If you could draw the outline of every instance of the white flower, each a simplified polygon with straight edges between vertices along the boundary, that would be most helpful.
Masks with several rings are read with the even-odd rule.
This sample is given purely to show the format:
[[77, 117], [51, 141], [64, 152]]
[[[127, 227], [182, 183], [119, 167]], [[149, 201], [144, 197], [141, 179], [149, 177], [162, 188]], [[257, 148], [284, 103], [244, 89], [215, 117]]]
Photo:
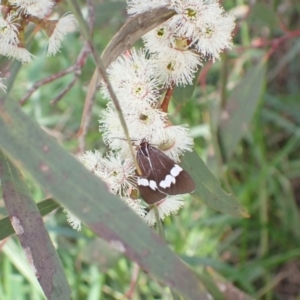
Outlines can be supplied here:
[[17, 7], [22, 13], [36, 16], [40, 18], [44, 17], [51, 12], [51, 10], [55, 4], [54, 1], [50, 0], [9, 0], [10, 4], [11, 4]]
[[127, 0], [127, 8], [128, 14], [139, 14], [144, 12], [158, 7], [167, 6], [170, 1], [166, 0]]
[[219, 3], [215, 3], [214, 1], [183, 0], [181, 1], [176, 1], [174, 8], [177, 13], [169, 22], [169, 25], [174, 29], [174, 33], [180, 36], [185, 36], [186, 38], [191, 40], [191, 45], [195, 47], [199, 52], [206, 56], [212, 57], [213, 60], [219, 58], [219, 53], [226, 48], [230, 48], [232, 44], [231, 43], [232, 38], [231, 34], [234, 27], [234, 17], [225, 13], [223, 8], [220, 7]]
[[158, 74], [159, 78], [164, 85], [169, 86], [174, 84], [184, 86], [188, 84], [192, 84], [192, 81], [195, 75], [195, 73], [202, 64], [199, 56], [191, 51], [182, 51], [177, 49], [169, 48], [168, 51], [162, 51], [156, 54], [153, 60], [156, 62], [154, 67]]
[[174, 34], [174, 29], [169, 25], [169, 21], [167, 21], [162, 24], [156, 28], [152, 30], [142, 37], [146, 48], [148, 49], [150, 53], [154, 53], [162, 51], [168, 51], [169, 48], [175, 48], [175, 43], [176, 37]]
[[102, 163], [102, 155], [99, 151], [95, 150], [94, 152], [92, 151], [87, 151], [83, 154], [79, 156], [78, 157], [78, 158], [86, 167], [89, 170], [93, 173], [95, 174], [100, 172], [100, 170]]
[[112, 106], [113, 105], [108, 105], [107, 109], [104, 111], [99, 121], [100, 125], [99, 126], [99, 131], [103, 133], [103, 137], [102, 135], [105, 144], [109, 146], [109, 148], [113, 150], [117, 150], [121, 149], [124, 143], [125, 134], [120, 122], [118, 114]]
[[152, 52], [159, 52], [163, 51], [166, 55], [163, 48], [167, 46], [171, 48], [176, 48], [176, 40], [187, 41], [187, 49], [194, 48], [203, 56], [214, 59], [219, 59], [219, 55], [223, 50], [232, 46], [232, 37], [231, 35], [235, 25], [234, 22], [234, 17], [226, 14], [224, 10], [216, 1], [200, 0], [176, 0], [171, 2], [170, 0], [169, 7], [178, 13], [169, 20], [155, 29], [144, 37], [146, 47]]
[[15, 58], [23, 63], [27, 63], [31, 62], [31, 58], [32, 56], [28, 50], [27, 50], [20, 44], [18, 36], [19, 32], [17, 26], [18, 26], [17, 19], [15, 14], [12, 13], [7, 15], [5, 20], [1, 15], [0, 18], [0, 54], [6, 56], [10, 58]]
[[112, 192], [113, 192], [112, 187], [103, 174], [102, 167], [103, 169], [103, 161], [104, 159], [99, 151], [95, 150], [94, 152], [92, 151], [87, 151], [83, 154], [78, 156], [79, 161], [80, 161], [84, 164], [87, 169], [97, 176], [106, 184], [108, 189]]
[[120, 196], [129, 197], [132, 191], [135, 187], [136, 178], [135, 169], [132, 159], [123, 158], [120, 153], [115, 154], [111, 152], [106, 157], [102, 157], [99, 151], [91, 152], [93, 151], [88, 151], [78, 157], [81, 162], [92, 172], [99, 177], [107, 184], [109, 189], [111, 192]]
[[141, 200], [137, 199], [132, 199], [128, 197], [121, 197], [122, 200], [141, 217], [144, 218], [146, 214], [145, 208], [140, 204]]
[[20, 46], [9, 44], [0, 44], [0, 54], [1, 54], [10, 58], [14, 58], [22, 62], [23, 63], [30, 63], [32, 60], [33, 55], [26, 49]]
[[191, 37], [193, 34], [196, 28], [197, 21], [203, 18], [210, 11], [214, 9], [218, 9], [219, 5], [215, 1], [195, 0], [180, 0], [175, 2], [172, 8], [178, 13], [172, 17], [170, 21], [170, 25], [176, 33], [180, 36]]
[[178, 35], [174, 32], [174, 28], [170, 24], [170, 20], [150, 32], [144, 36], [145, 47], [152, 53], [152, 58], [156, 75], [158, 76], [163, 85], [167, 86], [172, 85], [182, 85], [191, 84], [194, 77], [194, 74], [202, 64], [200, 56], [189, 49], [190, 45], [189, 39]]
[[[127, 125], [130, 137], [132, 141], [139, 141], [143, 139], [150, 140], [153, 135], [161, 136], [161, 128], [165, 127], [166, 118], [166, 114], [159, 109], [156, 109], [146, 102], [142, 102], [134, 108], [128, 109], [122, 111]], [[112, 106], [109, 104], [100, 121], [100, 129], [103, 133], [104, 142], [113, 150], [119, 150], [122, 148], [123, 154], [125, 149], [127, 150], [124, 131], [119, 120], [118, 114]]]
[[159, 145], [159, 149], [165, 154], [169, 157], [176, 162], [178, 162], [181, 155], [186, 151], [192, 151], [193, 145], [194, 145], [193, 140], [188, 134], [189, 129], [187, 125], [181, 125], [177, 126], [168, 126], [161, 129], [162, 133], [162, 139], [158, 140], [154, 134], [153, 138], [151, 140], [151, 144], [155, 145]]
[[76, 216], [66, 209], [62, 210], [67, 214], [67, 220], [70, 226], [74, 229], [78, 231], [82, 230], [81, 229], [81, 223], [80, 218], [79, 220]]
[[[181, 197], [177, 196], [168, 196], [168, 197], [160, 201], [155, 204], [153, 204], [157, 206], [159, 217], [162, 221], [166, 216], [177, 213], [180, 208], [184, 205], [184, 203]], [[155, 213], [153, 209], [151, 209], [145, 217], [145, 220], [149, 226], [153, 226], [156, 222]]]
[[119, 152], [118, 154], [110, 153], [104, 158], [102, 160], [100, 168], [100, 176], [109, 186], [112, 192], [120, 196], [124, 196], [129, 197], [132, 191], [135, 187], [136, 178], [135, 169], [132, 159], [123, 159]]
[[[131, 199], [132, 192], [136, 189], [136, 179], [135, 168], [133, 163], [131, 159], [123, 159], [120, 153], [115, 154], [111, 152], [104, 159], [98, 151], [93, 152], [91, 151], [87, 151], [82, 155], [78, 157], [81, 162], [91, 171], [107, 184], [110, 191], [118, 196], [141, 217], [145, 217], [145, 209], [141, 204], [141, 200], [137, 199]], [[69, 224], [75, 223], [74, 221], [70, 222], [68, 218]]]
[[198, 31], [195, 31], [193, 38], [194, 44], [197, 50], [204, 55], [211, 56], [213, 60], [215, 59], [219, 59], [219, 55], [224, 49], [232, 47], [232, 32], [235, 26], [234, 19], [233, 15], [220, 15], [214, 19], [208, 20], [203, 19], [198, 21]]
[[5, 48], [7, 44], [8, 45], [12, 45], [16, 46], [19, 42], [18, 34], [18, 30], [17, 26], [20, 24], [16, 23], [17, 19], [15, 15], [11, 13], [7, 15], [5, 19], [0, 15], [0, 49]]
[[64, 16], [59, 20], [57, 21], [53, 21], [55, 26], [51, 30], [48, 46], [48, 55], [54, 55], [58, 52], [61, 47], [61, 43], [64, 39], [68, 33], [75, 31], [77, 26], [77, 21], [73, 14], [69, 14]]
[[[123, 55], [110, 65], [107, 72], [114, 91], [119, 101], [122, 108], [127, 108], [132, 109], [139, 104], [138, 101], [145, 101], [152, 104], [157, 101], [158, 93], [158, 82], [154, 72], [152, 60], [146, 59], [145, 51], [138, 51], [132, 50], [129, 55]], [[105, 85], [102, 84], [101, 92], [105, 98], [111, 99], [110, 94]]]

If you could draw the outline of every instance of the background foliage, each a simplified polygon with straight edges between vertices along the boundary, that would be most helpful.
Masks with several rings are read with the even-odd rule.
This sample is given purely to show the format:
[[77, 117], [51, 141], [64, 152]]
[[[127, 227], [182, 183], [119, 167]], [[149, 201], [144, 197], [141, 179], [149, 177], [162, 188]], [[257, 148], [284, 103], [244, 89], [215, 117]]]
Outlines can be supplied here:
[[[233, 193], [250, 214], [250, 218], [238, 218], [216, 212], [197, 201], [188, 200], [177, 216], [167, 219], [165, 223], [166, 239], [171, 248], [196, 270], [199, 276], [213, 278], [227, 299], [245, 299], [246, 295], [254, 299], [300, 299], [300, 250], [299, 215], [300, 175], [299, 138], [300, 108], [299, 63], [300, 5], [295, 0], [250, 2], [234, 1], [222, 1], [227, 10], [233, 9], [238, 17], [233, 49], [223, 54], [221, 62], [205, 65], [199, 75], [192, 98], [187, 90], [178, 90], [171, 108], [173, 123], [189, 123], [195, 142], [195, 149], [203, 157], [209, 168], [220, 180], [227, 191]], [[170, 291], [145, 273], [138, 270], [136, 265], [117, 252], [111, 250], [107, 244], [98, 238], [86, 227], [78, 234], [67, 225], [65, 215], [60, 210], [54, 214], [47, 215], [44, 220], [61, 259], [72, 293], [72, 299], [126, 299], [126, 295], [136, 299], [167, 299]], [[73, 79], [71, 74], [41, 87], [25, 102], [22, 109], [73, 154], [78, 153], [78, 142], [76, 135], [80, 125], [86, 91], [95, 66], [93, 60], [89, 56], [76, 83], [55, 106], [50, 103]], [[49, 58], [44, 55], [44, 39], [35, 38], [32, 42], [30, 51], [37, 57], [32, 64], [22, 66], [10, 95], [17, 102], [36, 81], [54, 74], [71, 65], [77, 57], [83, 42], [78, 32], [68, 36], [59, 55]], [[15, 238], [10, 238], [1, 242], [2, 252], [0, 259], [0, 299], [43, 299], [43, 295]], [[108, 1], [95, 1], [95, 12], [96, 20], [93, 38], [99, 54], [126, 20], [125, 1]], [[86, 140], [86, 150], [99, 149], [104, 152], [105, 148], [98, 130], [98, 117], [106, 103], [98, 92]], [[47, 196], [30, 177], [26, 177], [32, 195], [37, 202]], [[67, 12], [68, 8], [64, 2], [57, 6], [58, 11]], [[6, 68], [8, 63], [6, 59], [0, 58], [0, 67]], [[8, 215], [1, 200], [0, 211], [2, 216]]]

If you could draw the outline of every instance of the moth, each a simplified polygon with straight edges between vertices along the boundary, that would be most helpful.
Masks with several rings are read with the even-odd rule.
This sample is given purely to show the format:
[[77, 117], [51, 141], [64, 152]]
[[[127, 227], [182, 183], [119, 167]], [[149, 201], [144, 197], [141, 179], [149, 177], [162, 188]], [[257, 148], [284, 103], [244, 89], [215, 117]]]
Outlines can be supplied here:
[[193, 192], [195, 189], [195, 184], [190, 175], [171, 159], [161, 151], [155, 147], [150, 145], [147, 141], [143, 140], [142, 141], [137, 152], [137, 162], [143, 175], [138, 175], [137, 183], [140, 194], [146, 203], [150, 205], [160, 201], [170, 195], [184, 194]]

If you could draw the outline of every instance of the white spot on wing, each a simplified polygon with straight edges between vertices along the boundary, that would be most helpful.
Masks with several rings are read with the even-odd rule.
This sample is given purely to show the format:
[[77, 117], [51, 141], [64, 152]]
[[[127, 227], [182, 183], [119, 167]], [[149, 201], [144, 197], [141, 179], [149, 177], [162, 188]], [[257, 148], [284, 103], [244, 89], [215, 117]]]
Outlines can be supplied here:
[[155, 181], [151, 180], [150, 179], [150, 184], [149, 185], [151, 189], [155, 191], [157, 189], [157, 185]]
[[176, 179], [172, 176], [171, 175], [167, 175], [165, 179], [166, 180], [161, 181], [159, 185], [160, 186], [163, 188], [165, 188], [170, 187], [173, 182], [175, 184], [176, 183]]
[[173, 168], [171, 169], [170, 174], [174, 177], [178, 176], [181, 171], [183, 170], [179, 165], [175, 164]]
[[24, 230], [22, 226], [21, 225], [19, 218], [18, 218], [15, 216], [14, 215], [11, 219], [11, 223], [17, 235], [20, 235], [24, 233]]
[[138, 185], [141, 186], [148, 186], [153, 190], [155, 191], [157, 189], [157, 185], [155, 181], [154, 180], [150, 180], [150, 181], [145, 178], [142, 178], [138, 177], [137, 182]]
[[138, 177], [137, 182], [138, 185], [145, 186], [149, 186], [149, 181], [147, 179]]

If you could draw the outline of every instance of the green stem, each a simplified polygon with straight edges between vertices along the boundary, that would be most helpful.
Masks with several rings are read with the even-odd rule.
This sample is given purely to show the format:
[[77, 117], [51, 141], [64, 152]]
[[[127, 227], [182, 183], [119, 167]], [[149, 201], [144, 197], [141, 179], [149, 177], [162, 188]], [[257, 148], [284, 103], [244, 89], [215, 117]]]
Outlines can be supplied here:
[[114, 104], [121, 124], [124, 131], [127, 142], [128, 142], [130, 151], [138, 174], [142, 174], [138, 164], [137, 163], [136, 157], [134, 152], [129, 134], [128, 128], [125, 121], [119, 102], [114, 92], [110, 82], [107, 75], [105, 66], [104, 65], [97, 52], [90, 33], [89, 28], [83, 17], [81, 13], [80, 7], [77, 1], [72, 0], [68, 0], [69, 7], [70, 7], [73, 13], [79, 22], [80, 26], [81, 32], [86, 40], [89, 44], [91, 51], [91, 53], [95, 61], [99, 74], [99, 75], [97, 74], [96, 82], [97, 84], [100, 75], [108, 90], [109, 90], [112, 101]]
[[[156, 227], [157, 231], [161, 237], [165, 240], [165, 236], [164, 231], [162, 220], [160, 219], [159, 214], [158, 208], [156, 204], [155, 203], [152, 207], [153, 211], [154, 210], [156, 221]], [[170, 293], [173, 300], [180, 300], [182, 299], [178, 293], [170, 288]]]
[[161, 237], [165, 240], [164, 228], [163, 227], [162, 221], [159, 216], [159, 213], [157, 205], [153, 205], [153, 209], [155, 214], [156, 222], [156, 227], [158, 232]]

